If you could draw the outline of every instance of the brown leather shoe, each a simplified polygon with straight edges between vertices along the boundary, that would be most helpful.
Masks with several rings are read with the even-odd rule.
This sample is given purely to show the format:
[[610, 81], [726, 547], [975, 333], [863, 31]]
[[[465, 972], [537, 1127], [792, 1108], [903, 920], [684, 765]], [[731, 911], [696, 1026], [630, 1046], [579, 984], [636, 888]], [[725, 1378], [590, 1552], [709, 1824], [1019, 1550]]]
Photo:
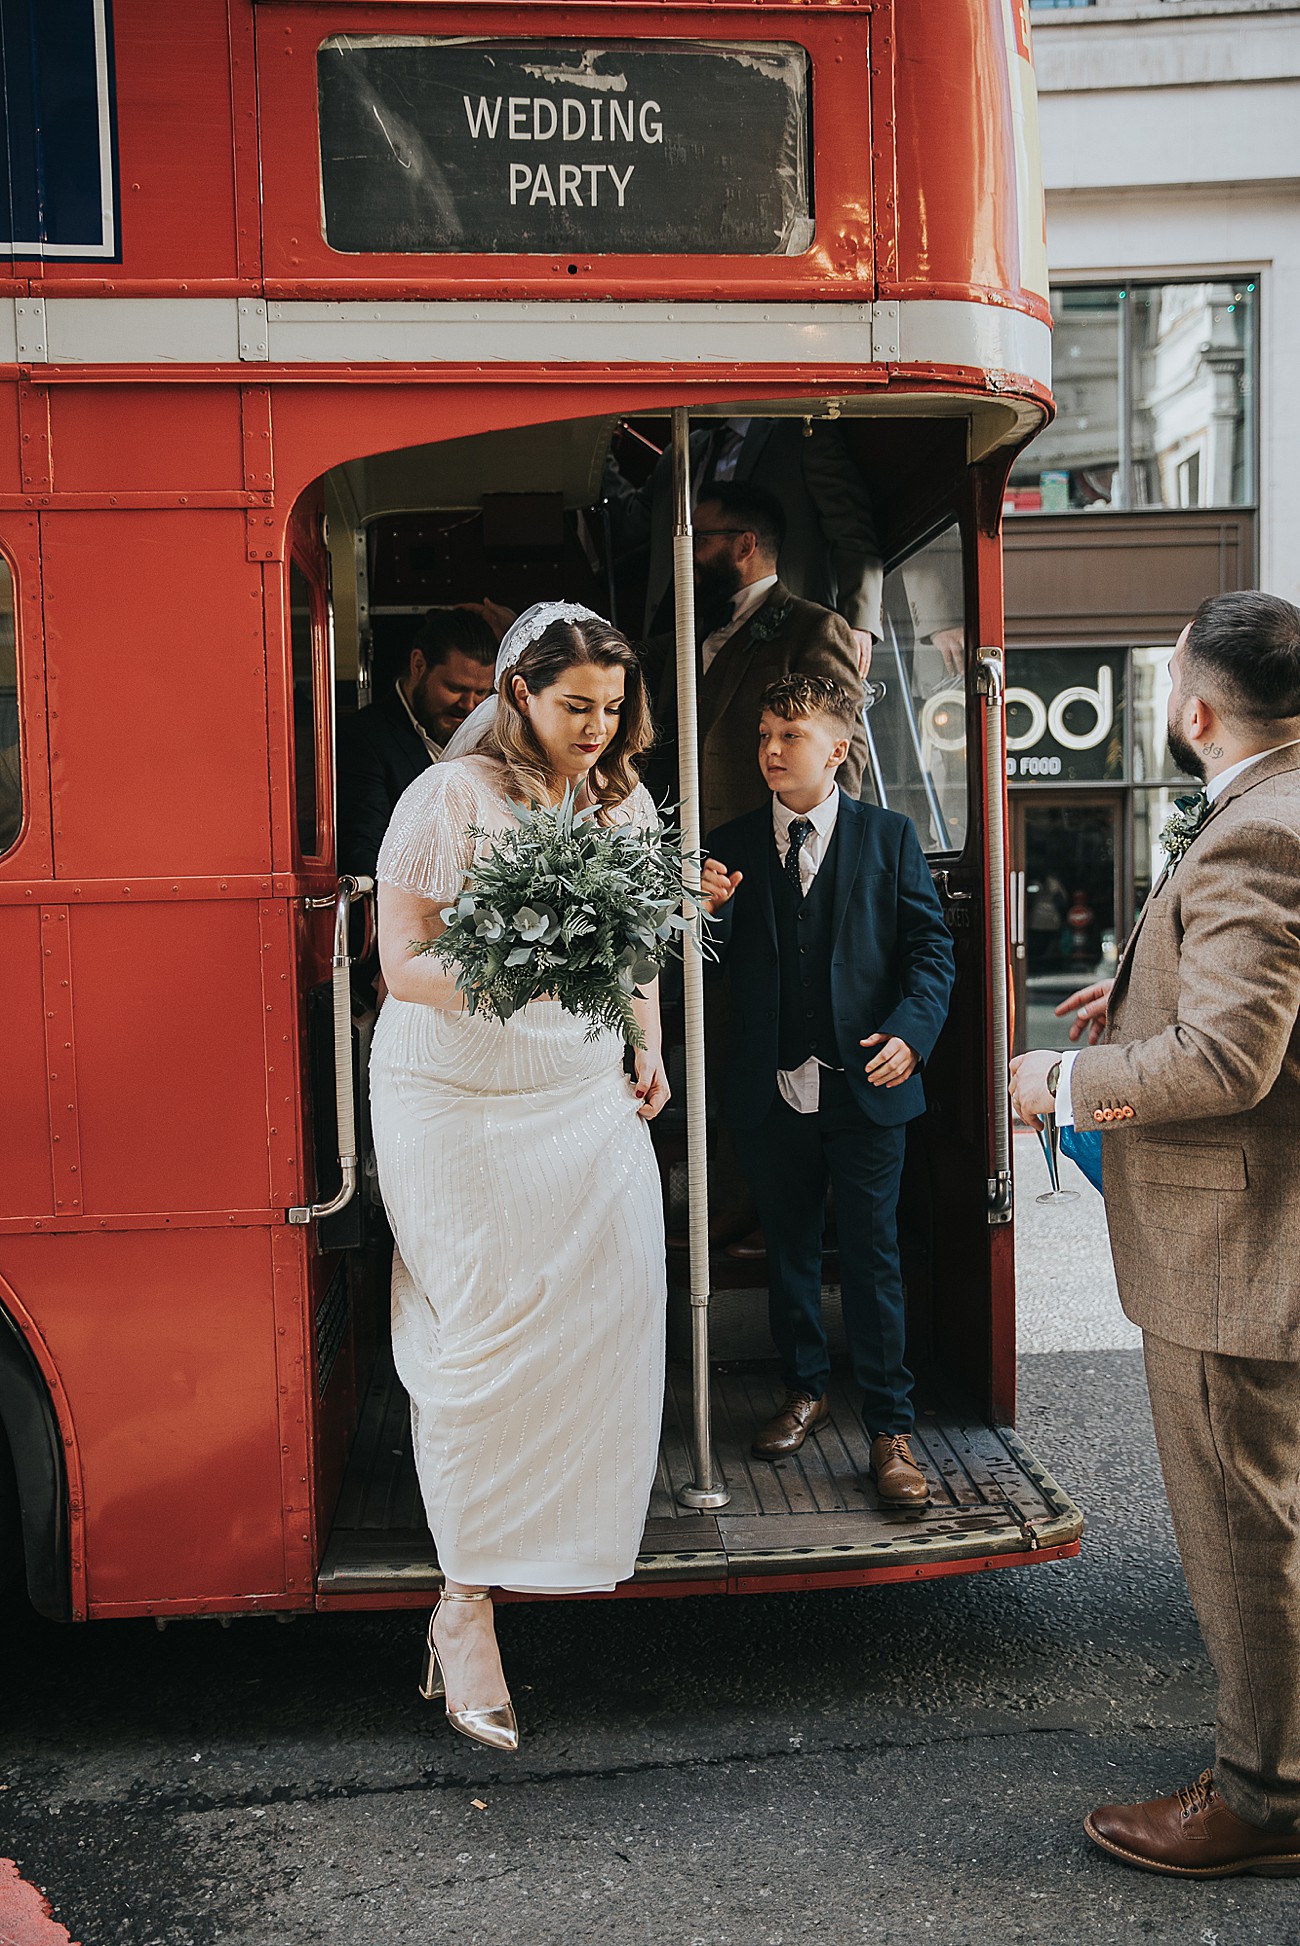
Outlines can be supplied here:
[[758, 1261], [765, 1260], [767, 1255], [764, 1235], [761, 1227], [755, 1227], [745, 1235], [726, 1245], [725, 1254], [730, 1258], [742, 1261]]
[[1098, 1847], [1126, 1863], [1153, 1872], [1198, 1878], [1215, 1878], [1243, 1874], [1266, 1876], [1300, 1876], [1300, 1834], [1268, 1832], [1245, 1822], [1231, 1810], [1215, 1789], [1212, 1772], [1207, 1768], [1194, 1784], [1180, 1788], [1174, 1796], [1125, 1805], [1108, 1804], [1098, 1807], [1084, 1821], [1085, 1832]]
[[828, 1397], [824, 1395], [818, 1398], [789, 1391], [783, 1406], [761, 1430], [754, 1440], [751, 1450], [755, 1457], [770, 1460], [777, 1460], [796, 1453], [804, 1443], [807, 1434], [825, 1422], [829, 1416]]
[[870, 1450], [870, 1472], [876, 1483], [878, 1495], [882, 1504], [912, 1506], [926, 1504], [931, 1496], [931, 1488], [925, 1474], [913, 1459], [908, 1435], [882, 1435], [872, 1438]]

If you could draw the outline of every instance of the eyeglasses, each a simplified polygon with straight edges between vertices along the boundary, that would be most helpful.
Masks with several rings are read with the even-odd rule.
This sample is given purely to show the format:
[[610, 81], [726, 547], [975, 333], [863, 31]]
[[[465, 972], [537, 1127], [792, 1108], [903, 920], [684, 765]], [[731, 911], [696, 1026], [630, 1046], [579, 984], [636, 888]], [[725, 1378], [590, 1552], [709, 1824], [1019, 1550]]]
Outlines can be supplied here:
[[752, 531], [747, 529], [721, 528], [704, 528], [696, 526], [692, 529], [694, 538], [703, 538], [730, 535], [734, 536], [743, 535]]

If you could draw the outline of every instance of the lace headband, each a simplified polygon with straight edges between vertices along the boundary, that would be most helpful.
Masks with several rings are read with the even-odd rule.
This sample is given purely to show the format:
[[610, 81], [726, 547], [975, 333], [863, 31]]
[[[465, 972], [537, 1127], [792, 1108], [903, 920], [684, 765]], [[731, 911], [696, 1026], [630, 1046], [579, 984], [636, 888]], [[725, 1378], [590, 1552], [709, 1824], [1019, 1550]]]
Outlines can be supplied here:
[[454, 734], [443, 752], [444, 760], [472, 754], [485, 740], [495, 720], [500, 686], [503, 678], [527, 649], [556, 621], [576, 623], [586, 620], [603, 622], [603, 618], [581, 604], [559, 601], [533, 604], [513, 622], [502, 639], [495, 664], [493, 692], [475, 708]]

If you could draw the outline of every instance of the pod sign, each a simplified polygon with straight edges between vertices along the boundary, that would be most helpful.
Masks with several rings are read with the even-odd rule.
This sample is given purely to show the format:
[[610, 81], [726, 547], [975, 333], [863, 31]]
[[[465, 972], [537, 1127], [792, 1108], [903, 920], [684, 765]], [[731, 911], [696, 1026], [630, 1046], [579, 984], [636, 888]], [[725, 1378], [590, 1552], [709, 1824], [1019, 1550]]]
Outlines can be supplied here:
[[[1072, 651], [1011, 651], [1007, 671], [1017, 679], [1006, 690], [1006, 772], [1010, 782], [1114, 782], [1124, 777], [1124, 658], [1121, 652], [1100, 656]], [[940, 691], [921, 706], [920, 718], [923, 742], [934, 750], [956, 750], [965, 746], [965, 717], [954, 710], [951, 691]]]

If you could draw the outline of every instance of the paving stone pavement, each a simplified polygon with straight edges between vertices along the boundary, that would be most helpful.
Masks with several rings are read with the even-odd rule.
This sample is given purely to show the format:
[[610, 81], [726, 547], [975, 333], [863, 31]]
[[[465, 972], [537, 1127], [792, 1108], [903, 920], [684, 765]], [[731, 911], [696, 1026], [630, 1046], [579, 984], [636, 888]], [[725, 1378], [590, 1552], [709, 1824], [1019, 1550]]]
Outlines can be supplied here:
[[1115, 1303], [1098, 1198], [1079, 1179], [1080, 1203], [1043, 1209], [1032, 1200], [1046, 1180], [1034, 1144], [1018, 1137], [1022, 1433], [1089, 1513], [1079, 1561], [911, 1587], [724, 1600], [516, 1606], [501, 1611], [500, 1633], [525, 1732], [520, 1758], [500, 1761], [458, 1738], [414, 1696], [420, 1622], [410, 1614], [174, 1626], [161, 1636], [145, 1623], [102, 1624], [85, 1631], [13, 1627], [2, 1653], [0, 1843], [82, 1946], [482, 1946], [488, 1942], [804, 1946], [808, 1940], [974, 1946], [1151, 1940], [1201, 1946], [1287, 1946], [1300, 1940], [1300, 1898], [1285, 1881], [1186, 1883], [1138, 1875], [1094, 1853], [1079, 1820], [1098, 1799], [1168, 1790], [1197, 1772], [1212, 1751], [1212, 1680], [1186, 1596], [1161, 1495], [1135, 1338]]

